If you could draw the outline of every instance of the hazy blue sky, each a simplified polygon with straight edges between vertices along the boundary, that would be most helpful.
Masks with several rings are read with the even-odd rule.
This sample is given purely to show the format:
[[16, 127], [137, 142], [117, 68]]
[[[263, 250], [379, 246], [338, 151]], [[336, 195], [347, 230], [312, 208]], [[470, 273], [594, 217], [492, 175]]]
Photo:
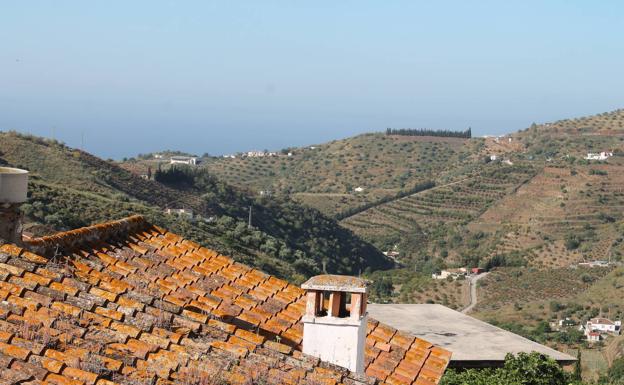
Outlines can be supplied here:
[[473, 128], [475, 135], [502, 133], [526, 127], [531, 123], [595, 113], [624, 107], [624, 1], [360, 1], [111, 1], [28, 1], [4, 1], [0, 10], [0, 130], [14, 129], [59, 139], [78, 147], [84, 131], [86, 150], [105, 157], [120, 157], [167, 148], [212, 154], [317, 143], [362, 132], [383, 130], [387, 127]]

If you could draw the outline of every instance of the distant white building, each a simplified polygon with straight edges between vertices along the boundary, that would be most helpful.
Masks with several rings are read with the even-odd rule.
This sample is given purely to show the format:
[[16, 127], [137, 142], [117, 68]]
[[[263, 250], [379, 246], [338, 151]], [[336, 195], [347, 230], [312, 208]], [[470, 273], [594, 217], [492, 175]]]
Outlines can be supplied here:
[[601, 338], [601, 337], [600, 333], [596, 332], [590, 332], [586, 334], [587, 340], [587, 341], [592, 342], [599, 342]]
[[357, 187], [353, 190], [358, 193], [361, 192], [365, 191], [364, 190], [364, 188], [360, 186]]
[[594, 260], [596, 261], [584, 262], [578, 263], [578, 266], [594, 268], [592, 267], [607, 267], [611, 264], [610, 263], [609, 261], [599, 260]]
[[397, 251], [393, 251], [395, 250], [391, 251], [387, 251], [383, 252], [384, 255], [392, 258], [396, 258], [401, 254]]
[[432, 274], [432, 278], [435, 279], [441, 280], [442, 279], [447, 279], [448, 277], [452, 277], [452, 279], [456, 279], [462, 276], [466, 276], [468, 273], [468, 269], [466, 268], [458, 268], [456, 269], [449, 269], [441, 270], [440, 273], [436, 274], [437, 273]]
[[593, 318], [588, 321], [585, 326], [585, 333], [589, 338], [589, 334], [593, 332], [604, 333], [609, 333], [619, 335], [621, 331], [621, 321], [612, 321], [608, 319], [599, 317], [597, 318]]
[[490, 161], [495, 161], [499, 158], [498, 157], [497, 155], [490, 155]]
[[176, 215], [190, 219], [193, 219], [194, 215], [192, 209], [188, 209], [182, 208], [178, 209], [168, 208], [164, 210], [164, 213], [170, 215]]
[[598, 153], [587, 153], [587, 156], [584, 158], [587, 160], [595, 160], [602, 161], [606, 160], [610, 157], [613, 156], [613, 152], [603, 152], [605, 151]]
[[163, 157], [163, 155], [161, 154], [155, 154], [152, 156], [156, 159], [162, 159]]
[[243, 155], [247, 157], [254, 158], [269, 157], [273, 157], [278, 156], [278, 152], [255, 151], [249, 151]]
[[170, 164], [180, 164], [193, 165], [193, 166], [197, 164], [197, 159], [196, 157], [176, 156], [172, 156], [170, 159]]

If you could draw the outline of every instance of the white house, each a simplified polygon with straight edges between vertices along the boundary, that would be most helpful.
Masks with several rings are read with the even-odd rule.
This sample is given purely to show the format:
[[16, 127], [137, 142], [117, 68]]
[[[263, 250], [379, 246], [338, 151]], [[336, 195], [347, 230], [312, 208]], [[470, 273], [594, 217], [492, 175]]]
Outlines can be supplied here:
[[455, 269], [449, 269], [441, 270], [440, 273], [436, 274], [437, 273], [432, 274], [432, 278], [435, 279], [441, 280], [442, 279], [446, 279], [449, 277], [453, 278], [451, 279], [456, 279], [461, 276], [465, 276], [468, 274], [468, 270], [465, 268], [459, 268]]
[[621, 330], [621, 321], [612, 321], [608, 319], [599, 317], [597, 318], [593, 318], [587, 321], [585, 328], [585, 334], [588, 335], [592, 332], [602, 332], [615, 334], [619, 335]]
[[578, 266], [593, 268], [596, 267], [607, 267], [611, 264], [610, 263], [609, 261], [599, 260], [594, 260], [596, 261], [582, 262], [578, 263]]
[[393, 251], [385, 251], [382, 253], [386, 256], [393, 258], [396, 258], [401, 254], [397, 251], [391, 250]]
[[357, 187], [353, 190], [358, 193], [361, 192], [365, 191], [364, 190], [364, 188], [360, 186]]
[[490, 161], [496, 161], [498, 158], [498, 156], [494, 154], [495, 155], [490, 155]]
[[185, 217], [189, 219], [193, 219], [193, 210], [191, 209], [185, 209], [183, 208], [177, 209], [168, 208], [164, 210], [165, 214], [172, 215], [177, 215], [181, 217]]
[[606, 160], [610, 157], [613, 156], [613, 152], [603, 152], [605, 151], [598, 153], [587, 153], [587, 156], [584, 158], [587, 160], [595, 160], [602, 161]]
[[182, 164], [193, 165], [193, 166], [197, 164], [197, 159], [196, 157], [176, 156], [172, 156], [170, 159], [170, 164]]
[[599, 342], [601, 338], [600, 335], [600, 333], [596, 332], [590, 332], [586, 334], [587, 340], [587, 341], [592, 342]]

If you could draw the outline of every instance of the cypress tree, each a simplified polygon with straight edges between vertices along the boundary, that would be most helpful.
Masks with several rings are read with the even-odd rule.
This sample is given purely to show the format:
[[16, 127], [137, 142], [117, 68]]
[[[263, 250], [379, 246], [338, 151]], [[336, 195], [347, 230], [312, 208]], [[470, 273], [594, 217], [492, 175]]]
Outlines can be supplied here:
[[573, 375], [573, 379], [576, 381], [582, 381], [582, 377], [581, 358], [581, 349], [579, 348], [577, 352], [577, 360], [575, 364]]

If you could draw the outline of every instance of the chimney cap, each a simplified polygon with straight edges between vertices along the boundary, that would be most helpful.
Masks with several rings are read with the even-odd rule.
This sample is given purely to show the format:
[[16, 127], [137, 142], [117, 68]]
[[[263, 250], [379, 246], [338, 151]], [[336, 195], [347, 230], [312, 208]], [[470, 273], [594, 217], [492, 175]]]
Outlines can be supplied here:
[[332, 291], [337, 292], [362, 293], [367, 293], [370, 281], [360, 278], [342, 275], [333, 275], [328, 274], [324, 275], [319, 275], [311, 278], [300, 286], [302, 289], [307, 290]]
[[0, 167], [0, 203], [5, 203], [12, 204], [25, 202], [27, 198], [28, 171], [16, 168]]

